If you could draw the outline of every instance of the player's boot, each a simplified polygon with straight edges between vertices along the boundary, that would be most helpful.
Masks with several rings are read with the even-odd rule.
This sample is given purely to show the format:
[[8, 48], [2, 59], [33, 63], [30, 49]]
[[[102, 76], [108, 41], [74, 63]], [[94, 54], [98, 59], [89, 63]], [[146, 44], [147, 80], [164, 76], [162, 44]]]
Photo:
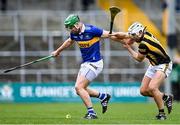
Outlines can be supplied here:
[[98, 119], [97, 115], [95, 114], [91, 114], [87, 113], [86, 115], [85, 113], [84, 119]]
[[157, 120], [165, 120], [166, 118], [166, 117], [165, 113], [159, 113], [156, 117]]
[[165, 100], [164, 101], [165, 104], [168, 110], [169, 115], [170, 114], [172, 110], [173, 96], [174, 95], [168, 95], [167, 99]]
[[102, 113], [105, 113], [107, 110], [108, 103], [111, 97], [108, 93], [107, 96], [104, 100], [101, 101], [102, 109]]

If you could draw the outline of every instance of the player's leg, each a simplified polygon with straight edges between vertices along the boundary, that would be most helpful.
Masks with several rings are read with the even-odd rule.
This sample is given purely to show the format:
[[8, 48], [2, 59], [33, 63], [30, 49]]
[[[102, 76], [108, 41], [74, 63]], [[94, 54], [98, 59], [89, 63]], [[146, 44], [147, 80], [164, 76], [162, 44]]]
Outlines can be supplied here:
[[99, 98], [101, 102], [102, 108], [102, 113], [105, 113], [107, 110], [108, 103], [111, 97], [110, 94], [105, 93], [101, 92], [97, 92], [99, 91], [93, 89], [87, 88], [87, 90], [90, 96], [93, 97]]
[[[170, 114], [172, 110], [173, 99], [173, 95], [172, 94], [166, 95], [168, 94], [163, 93], [163, 100], [168, 110], [169, 115]], [[172, 62], [168, 63], [170, 64], [164, 64], [160, 65], [158, 69], [157, 70], [164, 72], [166, 77], [168, 77], [170, 74], [172, 70]]]
[[88, 87], [89, 88], [86, 88], [87, 91], [91, 97], [93, 97], [98, 98], [102, 101], [107, 98], [107, 94], [108, 96], [109, 94], [102, 92], [98, 92], [97, 90], [93, 89], [92, 89]]
[[80, 75], [78, 75], [75, 86], [76, 93], [81, 97], [83, 101], [87, 108], [88, 107], [92, 106], [92, 104], [90, 100], [90, 97], [87, 91], [86, 90], [87, 85], [88, 87], [89, 82], [84, 76]]
[[[87, 77], [89, 81], [91, 81], [97, 77], [102, 71], [103, 67], [103, 61], [101, 60], [97, 62], [93, 62], [85, 64], [85, 66], [89, 68], [90, 70], [91, 68], [92, 73], [90, 72], [86, 75], [86, 79]], [[87, 89], [87, 90], [90, 96], [93, 97], [99, 98], [101, 101], [102, 109], [102, 113], [105, 113], [107, 110], [108, 103], [111, 97], [109, 94], [101, 92], [99, 92], [95, 90], [88, 88]]]
[[90, 96], [90, 97], [94, 97], [97, 98], [99, 94], [99, 92], [97, 90], [89, 88], [88, 86], [86, 89]]
[[168, 95], [164, 93], [163, 96], [163, 100], [168, 110], [169, 115], [170, 114], [172, 110], [173, 99], [173, 95], [171, 94]]
[[165, 74], [161, 71], [157, 71], [153, 77], [149, 84], [149, 91], [151, 92], [154, 99], [156, 103], [159, 110], [159, 114], [155, 117], [160, 120], [165, 120], [166, 118], [164, 111], [164, 103], [162, 97], [163, 97], [163, 93], [159, 91], [159, 88], [160, 86], [163, 82], [165, 78]]
[[152, 97], [152, 95], [150, 91], [149, 90], [149, 84], [154, 75], [155, 71], [154, 67], [151, 65], [150, 64], [145, 74], [141, 83], [140, 91], [141, 95], [146, 96]]
[[144, 75], [143, 79], [141, 83], [140, 91], [141, 95], [146, 96], [152, 97], [152, 95], [148, 90], [149, 84], [151, 80], [151, 78], [145, 75]]
[[[89, 83], [93, 80], [99, 75], [103, 68], [103, 62], [101, 59], [100, 61], [91, 63], [85, 63], [81, 64], [81, 66], [80, 70], [78, 74], [76, 85], [75, 87], [76, 89], [77, 94], [79, 94], [82, 99], [88, 110], [88, 112], [86, 116], [84, 117], [88, 119], [93, 119], [98, 117], [94, 114], [96, 114], [93, 109], [92, 107], [92, 103], [90, 97], [90, 95], [97, 96], [98, 96], [99, 92], [95, 91], [95, 90], [90, 92], [89, 94], [88, 91], [87, 87]], [[85, 83], [85, 85], [82, 85], [82, 83]], [[83, 93], [85, 93], [86, 91], [86, 94], [84, 95]], [[85, 97], [83, 96], [87, 96]], [[82, 93], [82, 96], [81, 94]], [[95, 116], [97, 117], [94, 117]]]
[[87, 115], [86, 113], [85, 118], [90, 119], [96, 119], [97, 117], [92, 105], [92, 104], [89, 93], [88, 93], [86, 89], [89, 83], [89, 80], [83, 75], [79, 74], [76, 81], [75, 88], [76, 92], [81, 98], [87, 109]]

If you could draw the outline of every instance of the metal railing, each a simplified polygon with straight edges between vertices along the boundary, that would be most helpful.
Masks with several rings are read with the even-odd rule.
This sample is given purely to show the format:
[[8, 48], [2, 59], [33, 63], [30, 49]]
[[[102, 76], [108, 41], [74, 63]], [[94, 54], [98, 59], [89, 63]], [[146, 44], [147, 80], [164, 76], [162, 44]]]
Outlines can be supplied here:
[[[63, 26], [63, 22], [66, 17], [69, 13], [65, 11], [35, 11], [37, 12], [29, 11], [17, 11], [13, 12], [6, 12], [6, 14], [0, 14], [0, 20], [5, 16], [13, 19], [9, 21], [7, 21], [12, 23], [10, 28], [6, 30], [2, 30], [0, 27], [0, 37], [13, 37], [14, 42], [19, 42], [20, 50], [16, 51], [12, 51], [8, 50], [0, 51], [0, 57], [20, 57], [20, 63], [22, 64], [26, 63], [26, 57], [46, 56], [50, 54], [56, 47], [54, 47], [56, 42], [54, 38], [56, 37], [60, 37], [59, 40], [61, 39], [62, 41], [66, 39], [68, 34]], [[125, 57], [129, 58], [128, 52], [121, 49], [113, 50], [112, 46], [109, 39], [105, 39], [102, 43], [104, 47], [102, 51], [104, 58], [104, 62], [105, 66], [102, 74], [102, 78], [104, 82], [113, 81], [110, 77], [110, 75], [124, 75], [120, 78], [114, 78], [120, 81], [134, 81], [138, 79], [130, 76], [133, 75], [142, 75], [145, 71], [143, 66], [140, 68], [136, 68], [136, 64], [133, 59], [128, 59], [128, 62], [125, 63], [128, 64], [128, 67], [119, 68], [115, 68], [111, 67], [114, 60], [110, 59], [113, 57], [119, 58], [118, 62], [121, 64], [122, 59]], [[80, 54], [79, 49], [76, 45], [72, 50], [65, 50], [62, 54], [62, 68], [57, 70], [55, 66], [57, 61], [53, 60], [50, 61], [51, 65], [49, 68], [45, 69], [27, 69], [29, 68], [18, 70], [15, 72], [11, 72], [7, 74], [1, 74], [1, 78], [9, 79], [6, 81], [14, 81], [8, 76], [15, 76], [20, 75], [20, 82], [27, 82], [26, 78], [30, 75], [36, 75], [36, 82], [42, 82], [42, 75], [48, 75], [53, 77], [53, 75], [62, 75], [62, 81], [69, 81], [68, 75], [77, 75], [78, 70], [79, 66], [72, 68], [68, 68], [68, 58], [75, 55], [76, 59], [74, 63], [78, 65], [80, 61]], [[107, 14], [103, 11], [89, 11], [84, 13], [82, 12], [76, 12], [84, 22], [99, 26], [103, 28], [108, 30], [109, 26], [109, 19]], [[36, 51], [27, 51], [25, 43], [26, 43], [25, 37], [36, 37], [34, 36], [42, 37], [41, 42], [46, 42], [48, 45], [48, 50], [40, 51], [42, 50]], [[24, 28], [25, 25], [29, 25], [28, 22], [34, 25], [31, 27]], [[56, 22], [48, 23], [53, 21], [49, 18], [56, 18]], [[3, 72], [4, 68], [1, 67], [0, 72]], [[38, 27], [32, 27], [36, 26], [36, 23], [38, 23]], [[52, 27], [50, 29], [48, 25], [52, 25]], [[8, 67], [13, 67], [13, 65], [9, 65]], [[24, 17], [28, 17], [29, 21]], [[123, 25], [122, 23], [118, 25]], [[56, 78], [53, 79], [56, 81]]]

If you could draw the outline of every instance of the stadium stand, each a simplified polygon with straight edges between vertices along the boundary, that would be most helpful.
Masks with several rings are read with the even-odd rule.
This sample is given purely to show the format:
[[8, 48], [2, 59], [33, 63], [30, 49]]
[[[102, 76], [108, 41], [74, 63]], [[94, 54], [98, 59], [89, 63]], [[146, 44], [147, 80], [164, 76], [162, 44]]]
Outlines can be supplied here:
[[[22, 64], [26, 63], [41, 57], [49, 55], [61, 42], [67, 38], [67, 33], [64, 27], [63, 22], [66, 16], [70, 13], [78, 13], [83, 22], [93, 24], [103, 28], [107, 30], [109, 29], [109, 21], [110, 21], [108, 13], [100, 10], [96, 3], [93, 4], [88, 11], [84, 12], [80, 11], [82, 7], [80, 3], [80, 0], [76, 0], [75, 5], [76, 10], [72, 10], [70, 5], [71, 0], [67, 0], [62, 2], [58, 0], [49, 1], [47, 0], [42, 1], [32, 0], [8, 0], [8, 11], [0, 13], [0, 46], [1, 44], [0, 55], [1, 60], [0, 63], [0, 71], [3, 72], [3, 70]], [[1, 82], [41, 82], [74, 81], [78, 71], [80, 60], [78, 47], [74, 46], [63, 52], [62, 56], [55, 60], [53, 59], [49, 61], [43, 62], [29, 66], [23, 69], [14, 71], [7, 74], [1, 74]], [[100, 82], [117, 81], [140, 81], [144, 73], [145, 69], [145, 63], [134, 63], [134, 60], [131, 59], [128, 54], [124, 49], [119, 43], [111, 42], [105, 38], [102, 43], [102, 52], [104, 56], [105, 64], [104, 70], [102, 74], [95, 80]], [[121, 20], [119, 26], [117, 30], [121, 30], [124, 24]], [[155, 20], [160, 20], [160, 17], [152, 18]], [[120, 15], [121, 19], [123, 19], [123, 11]], [[142, 8], [146, 10], [148, 8]], [[137, 4], [139, 3], [135, 1]]]

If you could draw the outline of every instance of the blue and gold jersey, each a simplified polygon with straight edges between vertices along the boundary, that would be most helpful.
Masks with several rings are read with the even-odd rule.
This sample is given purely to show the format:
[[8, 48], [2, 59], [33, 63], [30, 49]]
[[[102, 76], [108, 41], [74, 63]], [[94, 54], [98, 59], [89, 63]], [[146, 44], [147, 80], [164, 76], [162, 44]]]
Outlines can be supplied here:
[[71, 33], [70, 36], [71, 39], [75, 41], [76, 41], [79, 46], [81, 53], [83, 61], [84, 62], [96, 62], [100, 60], [102, 58], [100, 52], [100, 38], [103, 32], [103, 30], [91, 25], [84, 25], [85, 27], [84, 32], [82, 32], [79, 34], [75, 34]]

